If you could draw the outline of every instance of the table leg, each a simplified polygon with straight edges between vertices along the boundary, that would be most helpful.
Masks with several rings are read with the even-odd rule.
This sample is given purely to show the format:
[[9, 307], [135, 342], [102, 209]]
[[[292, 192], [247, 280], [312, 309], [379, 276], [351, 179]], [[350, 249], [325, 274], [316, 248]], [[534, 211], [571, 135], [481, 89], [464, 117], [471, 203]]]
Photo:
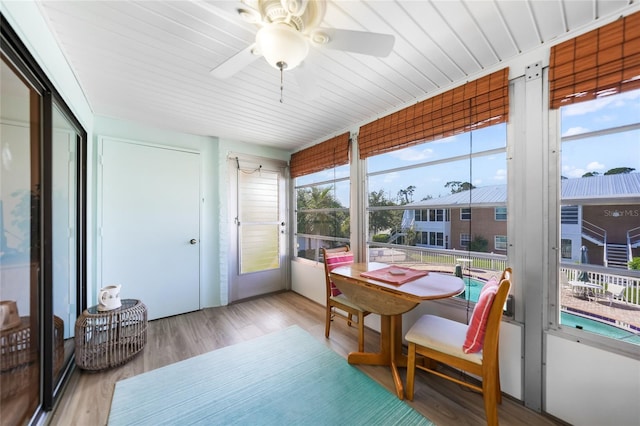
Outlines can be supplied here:
[[391, 322], [389, 316], [381, 315], [380, 349], [380, 351], [376, 353], [366, 352], [351, 352], [348, 356], [348, 363], [353, 364], [380, 365], [390, 365], [391, 361], [390, 344], [390, 339], [391, 331], [390, 326]]
[[399, 399], [404, 399], [404, 393], [402, 381], [397, 367], [406, 367], [407, 363], [407, 357], [402, 352], [401, 335], [402, 337], [402, 315], [396, 315], [390, 316], [381, 314], [380, 352], [376, 353], [360, 352], [351, 352], [348, 356], [348, 362], [351, 364], [359, 364], [389, 366], [391, 371], [397, 395]]
[[[390, 338], [390, 345], [391, 361], [390, 366], [393, 379], [396, 390], [396, 394], [399, 399], [404, 399], [404, 393], [402, 381], [398, 369], [398, 363], [402, 361], [402, 348], [401, 344], [402, 324], [402, 315], [396, 315], [391, 317], [391, 325], [390, 329], [391, 333]], [[406, 366], [406, 359], [403, 365]]]

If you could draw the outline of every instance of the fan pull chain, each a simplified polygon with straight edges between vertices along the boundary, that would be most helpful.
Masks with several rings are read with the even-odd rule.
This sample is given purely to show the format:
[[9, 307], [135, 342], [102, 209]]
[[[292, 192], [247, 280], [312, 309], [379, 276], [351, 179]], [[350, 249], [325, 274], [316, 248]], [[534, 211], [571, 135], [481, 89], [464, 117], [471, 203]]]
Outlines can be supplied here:
[[287, 66], [285, 62], [280, 61], [276, 64], [280, 70], [280, 92], [281, 96], [280, 97], [280, 103], [283, 103], [283, 79], [284, 69], [288, 67]]
[[280, 83], [280, 93], [281, 91], [280, 103], [283, 103], [283, 68], [281, 68], [280, 71], [281, 82]]

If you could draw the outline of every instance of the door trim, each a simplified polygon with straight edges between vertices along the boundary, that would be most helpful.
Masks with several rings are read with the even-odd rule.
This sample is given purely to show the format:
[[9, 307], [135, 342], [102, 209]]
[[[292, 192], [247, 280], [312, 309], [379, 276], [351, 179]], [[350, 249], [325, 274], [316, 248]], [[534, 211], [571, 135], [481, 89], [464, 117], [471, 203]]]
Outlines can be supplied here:
[[[95, 228], [96, 232], [95, 245], [95, 277], [93, 286], [87, 286], [87, 300], [95, 300], [98, 292], [101, 285], [100, 281], [102, 276], [102, 258], [103, 254], [102, 249], [103, 209], [103, 186], [104, 182], [102, 161], [103, 149], [106, 140], [111, 141], [131, 144], [186, 153], [196, 154], [200, 157], [202, 154], [199, 150], [166, 145], [155, 143], [105, 135], [97, 135], [96, 164], [96, 219]], [[202, 290], [203, 263], [202, 261], [201, 242], [198, 242], [199, 258], [198, 277], [199, 309], [203, 309]], [[202, 173], [202, 168], [199, 177], [199, 201], [198, 206], [199, 228], [200, 229], [198, 239], [202, 239], [203, 196]]]
[[239, 254], [238, 229], [236, 219], [238, 206], [237, 181], [237, 167], [239, 163], [242, 168], [254, 168], [279, 173], [281, 181], [280, 195], [283, 199], [280, 203], [280, 219], [286, 223], [284, 236], [281, 236], [280, 271], [283, 282], [282, 290], [287, 290], [291, 288], [290, 277], [290, 250], [289, 197], [288, 162], [282, 160], [232, 152], [228, 152], [226, 157], [228, 170], [227, 174], [229, 191], [228, 206], [228, 220], [227, 227], [229, 234], [227, 265], [228, 269], [227, 282], [227, 303], [233, 303], [242, 299], [235, 296], [234, 285], [238, 285], [240, 277], [258, 274], [262, 271], [245, 274], [239, 274]]

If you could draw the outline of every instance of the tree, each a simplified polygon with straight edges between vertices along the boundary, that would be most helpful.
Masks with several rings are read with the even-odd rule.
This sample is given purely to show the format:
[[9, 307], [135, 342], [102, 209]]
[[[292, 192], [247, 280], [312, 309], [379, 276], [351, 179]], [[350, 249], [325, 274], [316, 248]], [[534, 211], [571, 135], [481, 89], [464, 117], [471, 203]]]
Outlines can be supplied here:
[[398, 198], [402, 199], [401, 204], [408, 204], [413, 201], [412, 196], [414, 192], [416, 187], [414, 185], [410, 185], [405, 189], [401, 189], [398, 193]]
[[331, 187], [311, 187], [297, 190], [297, 206], [298, 210], [297, 221], [297, 226], [298, 232], [307, 234], [333, 236], [336, 237], [349, 237], [349, 213], [344, 211], [322, 211], [304, 212], [308, 210], [341, 209], [345, 208], [336, 200], [331, 192]]
[[469, 243], [469, 249], [470, 251], [479, 252], [488, 252], [488, 240], [484, 237], [479, 235], [475, 235], [473, 240]]
[[[403, 211], [399, 210], [383, 210], [371, 212], [369, 219], [369, 227], [373, 234], [376, 234], [380, 231], [400, 227], [402, 218]], [[396, 206], [397, 204], [386, 196], [384, 190], [380, 189], [379, 191], [373, 191], [369, 193], [369, 206], [373, 207]]]
[[[635, 168], [627, 167], [616, 167], [618, 168], [613, 168], [605, 172], [603, 175], [627, 174], [632, 172], [635, 171]], [[600, 173], [596, 171], [591, 171], [593, 172], [588, 172], [582, 175], [582, 177], [589, 177], [598, 176], [601, 174]]]
[[615, 168], [611, 169], [604, 173], [604, 175], [624, 174], [626, 174], [630, 173], [635, 170], [635, 168], [625, 167], [617, 167], [619, 168]]
[[445, 184], [445, 188], [451, 188], [451, 193], [453, 194], [477, 188], [468, 182], [452, 181], [450, 181]]

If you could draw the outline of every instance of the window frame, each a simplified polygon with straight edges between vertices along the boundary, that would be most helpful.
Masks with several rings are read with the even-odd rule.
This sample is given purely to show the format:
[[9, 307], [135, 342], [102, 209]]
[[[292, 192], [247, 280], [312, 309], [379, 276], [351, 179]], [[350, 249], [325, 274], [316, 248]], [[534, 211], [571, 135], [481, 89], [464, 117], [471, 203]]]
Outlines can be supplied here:
[[53, 232], [53, 203], [54, 195], [52, 185], [55, 122], [53, 121], [55, 108], [59, 114], [75, 132], [75, 166], [69, 172], [75, 174], [76, 178], [73, 190], [76, 239], [73, 252], [75, 263], [72, 273], [76, 279], [75, 298], [70, 297], [68, 301], [70, 308], [75, 307], [75, 315], [79, 316], [87, 307], [87, 281], [88, 277], [87, 256], [87, 211], [88, 175], [87, 170], [89, 146], [88, 134], [83, 125], [63, 97], [4, 16], [0, 12], [0, 41], [2, 53], [40, 97], [39, 116], [41, 120], [36, 131], [40, 133], [40, 182], [42, 186], [40, 196], [40, 232], [39, 275], [34, 282], [40, 294], [36, 296], [38, 309], [32, 314], [40, 317], [37, 331], [32, 331], [32, 335], [40, 335], [39, 348], [41, 369], [38, 374], [40, 390], [39, 400], [32, 415], [32, 419], [40, 417], [43, 412], [50, 413], [61, 398], [64, 387], [69, 381], [73, 370], [70, 366], [76, 351], [71, 349], [73, 356], [65, 359], [59, 375], [54, 375], [54, 333], [53, 322], [54, 316], [53, 269], [54, 265]]
[[506, 251], [508, 247], [507, 235], [494, 235], [494, 249], [497, 251]]
[[[550, 222], [549, 235], [552, 241], [555, 241], [556, 250], [549, 250], [548, 256], [550, 266], [547, 305], [547, 319], [545, 329], [548, 333], [572, 340], [578, 341], [598, 349], [640, 360], [640, 352], [637, 345], [625, 342], [619, 340], [566, 325], [561, 324], [560, 318], [561, 292], [562, 288], [561, 269], [563, 263], [572, 264], [562, 260], [560, 251], [562, 242], [561, 229], [563, 223], [569, 223], [563, 220], [562, 208], [573, 204], [563, 204], [561, 192], [562, 171], [560, 166], [562, 158], [561, 110], [548, 108], [547, 111], [549, 123], [549, 182], [556, 188], [555, 195], [550, 196], [551, 209], [555, 210], [555, 215]], [[640, 278], [640, 271], [626, 271], [630, 276]], [[570, 138], [587, 137], [587, 134], [570, 136]], [[593, 267], [585, 266], [584, 270], [589, 270]], [[598, 132], [609, 132], [606, 130], [599, 130]]]
[[[351, 238], [332, 236], [321, 234], [308, 234], [298, 232], [298, 217], [299, 213], [334, 213], [341, 212], [346, 213], [347, 216], [351, 216], [351, 203], [353, 189], [351, 183], [351, 164], [346, 164], [332, 167], [321, 171], [310, 174], [311, 175], [318, 173], [334, 173], [334, 179], [328, 179], [315, 181], [299, 185], [296, 184], [298, 179], [308, 175], [304, 175], [293, 179], [292, 189], [293, 193], [292, 200], [296, 201], [293, 209], [293, 221], [294, 225], [293, 242], [295, 250], [292, 251], [292, 258], [298, 261], [306, 261], [315, 263], [321, 261], [321, 252], [322, 242], [332, 242], [337, 243], [336, 246], [341, 245], [350, 244]], [[333, 186], [335, 193], [336, 184], [346, 181], [349, 185], [349, 206], [338, 208], [329, 208], [309, 209], [299, 210], [297, 203], [298, 190], [306, 188]], [[315, 251], [314, 259], [310, 259], [306, 257], [299, 256], [298, 240], [301, 237], [318, 242]], [[349, 173], [341, 177], [335, 177], [336, 169], [345, 167], [349, 167]]]
[[568, 250], [569, 254], [571, 254], [572, 248], [572, 240], [570, 239], [564, 238], [566, 239], [560, 238], [560, 247], [561, 259], [571, 259], [571, 256], [565, 256], [566, 251]]

